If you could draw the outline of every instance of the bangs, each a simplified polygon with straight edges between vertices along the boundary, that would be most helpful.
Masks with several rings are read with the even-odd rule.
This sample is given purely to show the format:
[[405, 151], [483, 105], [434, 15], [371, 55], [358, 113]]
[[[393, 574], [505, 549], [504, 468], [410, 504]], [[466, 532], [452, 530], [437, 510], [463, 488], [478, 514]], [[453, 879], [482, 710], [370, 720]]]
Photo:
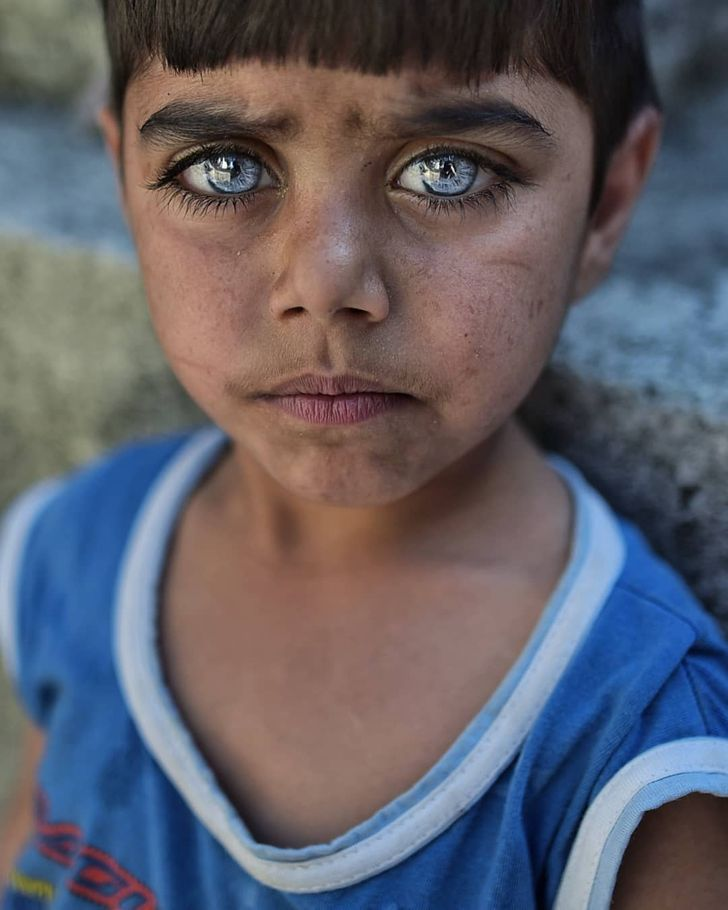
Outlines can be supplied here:
[[648, 105], [661, 107], [645, 45], [641, 0], [102, 0], [111, 65], [112, 106], [120, 117], [127, 85], [152, 59], [160, 59], [166, 67], [181, 73], [199, 73], [249, 59], [276, 64], [291, 61], [376, 75], [400, 71], [403, 67], [436, 68], [450, 76], [455, 83], [476, 87], [483, 77], [507, 72], [534, 73], [551, 78], [570, 89], [590, 108], [595, 133], [594, 200], [598, 197], [607, 162], [637, 111]]
[[591, 95], [589, 83], [593, 4], [587, 0], [517, 0], [507, 3], [484, 0], [257, 0], [167, 0], [163, 2], [113, 2], [105, 2], [115, 83], [114, 98], [118, 109], [125, 86], [150, 58], [160, 58], [167, 67], [179, 72], [200, 72], [251, 59], [275, 63], [294, 60], [315, 66], [338, 67], [376, 75], [399, 71], [403, 66], [439, 67], [457, 82], [476, 86], [482, 75], [527, 70], [543, 73], [563, 82], [585, 99]]

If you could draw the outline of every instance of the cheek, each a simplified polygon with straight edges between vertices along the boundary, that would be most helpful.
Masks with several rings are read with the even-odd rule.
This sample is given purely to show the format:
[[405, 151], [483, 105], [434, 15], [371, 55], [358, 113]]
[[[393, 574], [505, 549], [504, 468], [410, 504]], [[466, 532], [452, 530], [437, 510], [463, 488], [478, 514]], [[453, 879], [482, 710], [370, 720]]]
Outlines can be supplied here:
[[[461, 316], [447, 337], [447, 360], [456, 367], [450, 385], [452, 400], [461, 409], [464, 422], [470, 422], [473, 413], [514, 410], [533, 384], [547, 361], [558, 333], [563, 311], [562, 301], [548, 300], [546, 289], [536, 284], [530, 286], [522, 281], [517, 285], [508, 281], [508, 269], [503, 269], [500, 277], [493, 277], [488, 289], [468, 301], [460, 312]], [[517, 273], [513, 277], [523, 277]]]
[[236, 244], [234, 231], [209, 230], [202, 226], [167, 224], [157, 215], [156, 222], [150, 218], [135, 228], [140, 263], [153, 324], [161, 344], [172, 363], [183, 368], [198, 368], [217, 375], [221, 364], [239, 362], [241, 346], [259, 326], [261, 304], [265, 301], [264, 277], [259, 270], [248, 265], [253, 257], [242, 236]]
[[506, 242], [484, 242], [487, 252], [471, 247], [469, 254], [460, 257], [457, 269], [449, 269], [438, 279], [438, 272], [430, 272], [421, 284], [419, 299], [428, 302], [427, 310], [429, 317], [424, 328], [424, 342], [448, 372], [448, 402], [454, 419], [477, 423], [482, 413], [495, 407], [499, 413], [504, 409], [515, 409], [533, 385], [549, 357], [568, 306], [578, 245], [577, 238], [557, 234], [563, 241], [557, 246], [543, 241], [544, 231], [521, 230], [512, 234]]

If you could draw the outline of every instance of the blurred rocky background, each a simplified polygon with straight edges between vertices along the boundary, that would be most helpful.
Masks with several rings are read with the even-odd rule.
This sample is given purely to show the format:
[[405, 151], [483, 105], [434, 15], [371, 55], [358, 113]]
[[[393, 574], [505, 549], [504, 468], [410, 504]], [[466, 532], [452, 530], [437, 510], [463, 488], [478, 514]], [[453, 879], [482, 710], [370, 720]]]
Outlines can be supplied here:
[[[644, 527], [655, 546], [679, 568], [728, 629], [728, 154], [728, 4], [723, 0], [647, 0], [655, 66], [665, 98], [668, 117], [665, 149], [609, 283], [574, 311], [552, 365], [523, 412], [546, 445], [571, 457], [614, 505]], [[0, 0], [0, 510], [12, 495], [41, 476], [66, 470], [122, 439], [197, 421], [199, 417], [164, 365], [148, 324], [129, 239], [117, 209], [114, 182], [92, 119], [105, 85], [103, 44], [95, 0]], [[7, 789], [17, 745], [17, 713], [0, 685], [0, 805]]]

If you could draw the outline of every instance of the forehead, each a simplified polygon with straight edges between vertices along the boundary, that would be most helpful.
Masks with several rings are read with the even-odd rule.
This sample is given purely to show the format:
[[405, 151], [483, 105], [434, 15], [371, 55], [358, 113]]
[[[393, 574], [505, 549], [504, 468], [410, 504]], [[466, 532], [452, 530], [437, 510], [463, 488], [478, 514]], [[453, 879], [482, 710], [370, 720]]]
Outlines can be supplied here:
[[296, 62], [275, 64], [247, 61], [197, 73], [175, 72], [154, 59], [130, 82], [124, 108], [138, 130], [162, 110], [182, 110], [187, 103], [266, 116], [269, 122], [277, 121], [280, 131], [291, 136], [307, 128], [328, 129], [352, 137], [368, 133], [375, 137], [414, 128], [419, 116], [439, 110], [444, 127], [449, 115], [452, 129], [462, 132], [463, 121], [485, 117], [484, 124], [494, 128], [500, 121], [520, 125], [524, 138], [530, 131], [535, 141], [540, 128], [542, 140], [562, 141], [576, 131], [588, 142], [592, 114], [576, 94], [552, 78], [534, 73], [509, 73], [482, 77], [478, 85], [464, 85], [437, 68], [407, 68], [384, 75], [364, 74], [350, 70], [311, 66]]

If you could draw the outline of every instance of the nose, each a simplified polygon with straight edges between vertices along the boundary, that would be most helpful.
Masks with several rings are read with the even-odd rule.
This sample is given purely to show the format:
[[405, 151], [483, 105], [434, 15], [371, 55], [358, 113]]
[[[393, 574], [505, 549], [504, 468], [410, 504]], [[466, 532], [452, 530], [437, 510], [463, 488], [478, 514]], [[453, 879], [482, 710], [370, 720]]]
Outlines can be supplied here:
[[363, 216], [361, 205], [328, 202], [296, 214], [290, 212], [278, 250], [277, 275], [270, 294], [270, 311], [278, 319], [309, 316], [324, 325], [341, 311], [366, 322], [377, 323], [387, 318], [390, 306], [389, 295], [381, 272], [374, 229]]

